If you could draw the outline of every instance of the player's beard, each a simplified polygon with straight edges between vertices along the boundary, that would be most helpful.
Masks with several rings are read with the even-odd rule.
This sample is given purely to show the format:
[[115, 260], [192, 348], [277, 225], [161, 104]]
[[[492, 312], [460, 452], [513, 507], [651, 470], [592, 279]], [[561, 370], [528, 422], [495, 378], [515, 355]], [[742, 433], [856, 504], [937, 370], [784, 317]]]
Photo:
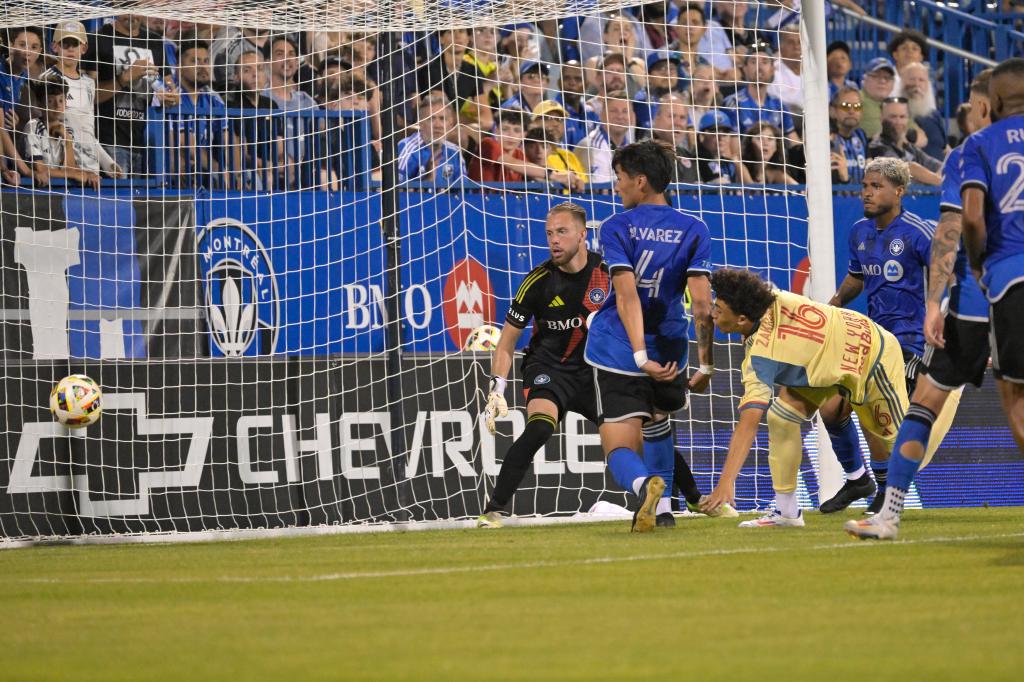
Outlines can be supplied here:
[[874, 209], [869, 209], [865, 205], [863, 212], [865, 218], [873, 219], [885, 214], [886, 213], [891, 210], [892, 206], [885, 206], [876, 204]]
[[553, 251], [551, 255], [552, 262], [557, 266], [564, 266], [571, 262], [578, 252], [578, 246], [576, 247], [563, 249], [557, 256]]

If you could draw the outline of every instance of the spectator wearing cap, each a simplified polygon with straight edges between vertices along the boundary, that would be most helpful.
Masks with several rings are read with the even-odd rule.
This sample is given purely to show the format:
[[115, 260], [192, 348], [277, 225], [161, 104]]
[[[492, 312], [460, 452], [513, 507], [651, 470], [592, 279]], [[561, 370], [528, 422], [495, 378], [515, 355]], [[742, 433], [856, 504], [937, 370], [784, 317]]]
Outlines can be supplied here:
[[535, 125], [528, 130], [524, 139], [524, 148], [526, 160], [536, 165], [546, 168], [548, 174], [547, 179], [553, 182], [557, 182], [574, 191], [583, 191], [588, 181], [588, 177], [576, 156], [559, 144], [555, 143], [548, 135], [548, 129], [543, 126]]
[[848, 78], [849, 74], [852, 69], [851, 51], [849, 46], [846, 42], [839, 40], [829, 44], [827, 48], [827, 58], [826, 62], [829, 90], [829, 102], [835, 97], [839, 90], [845, 87], [857, 89], [856, 83]]
[[438, 54], [432, 56], [417, 71], [417, 90], [421, 96], [433, 91], [441, 91], [458, 108], [460, 101], [458, 93], [458, 79], [469, 44], [469, 32], [463, 28], [438, 31], [437, 37], [440, 49]]
[[928, 50], [927, 38], [922, 32], [912, 29], [907, 29], [896, 34], [887, 45], [887, 50], [895, 67], [894, 72], [895, 80], [893, 92], [898, 93], [902, 90], [901, 74], [905, 66], [914, 62], [925, 63]]
[[721, 111], [712, 109], [700, 119], [698, 130], [697, 166], [700, 182], [707, 184], [715, 184], [752, 183], [749, 173], [740, 161], [739, 139], [730, 116]]
[[571, 173], [555, 172], [547, 166], [546, 158], [538, 159], [528, 159], [524, 147], [525, 126], [530, 117], [521, 109], [503, 108], [496, 115], [497, 137], [483, 136], [479, 139], [480, 155], [469, 164], [469, 177], [476, 181], [498, 183], [532, 181], [551, 181], [568, 186], [572, 184]]
[[927, 155], [940, 159], [945, 157], [948, 143], [947, 123], [945, 117], [938, 111], [934, 88], [928, 66], [919, 62], [912, 62], [905, 65], [900, 73], [901, 87], [900, 94], [908, 100], [910, 117], [920, 131], [914, 141]]
[[518, 87], [518, 92], [510, 98], [501, 103], [502, 108], [518, 108], [531, 114], [533, 109], [545, 99], [545, 84], [549, 69], [546, 63], [535, 61], [522, 61], [519, 68]]
[[487, 26], [474, 28], [470, 34], [470, 47], [464, 55], [457, 80], [458, 99], [462, 102], [460, 114], [464, 121], [478, 123], [483, 130], [490, 130], [493, 126], [493, 111], [499, 108], [502, 100], [498, 74], [497, 32], [495, 28]]
[[742, 70], [743, 80], [748, 84], [724, 99], [722, 108], [732, 119], [734, 128], [743, 133], [761, 123], [767, 123], [782, 131], [790, 140], [799, 141], [799, 137], [788, 109], [779, 98], [769, 94], [769, 87], [774, 80], [776, 63], [770, 47], [765, 43], [759, 43], [745, 56]]
[[460, 181], [467, 173], [460, 148], [446, 139], [456, 127], [457, 114], [443, 92], [434, 91], [421, 98], [418, 104], [419, 131], [399, 141], [397, 148], [397, 165], [399, 182], [419, 181], [451, 186]]
[[699, 64], [706, 63], [714, 66], [716, 79], [729, 79], [735, 77], [734, 64], [731, 54], [731, 45], [721, 26], [709, 27], [703, 3], [692, 3], [682, 6], [672, 29], [676, 39], [670, 47], [679, 52], [682, 66], [687, 74], [691, 74]]
[[648, 67], [647, 86], [637, 94], [634, 104], [637, 129], [648, 129], [653, 118], [657, 100], [663, 94], [682, 91], [679, 75], [680, 61], [678, 53], [662, 50], [658, 50], [648, 54], [647, 63]]
[[587, 135], [591, 126], [599, 123], [599, 116], [584, 103], [585, 91], [583, 67], [576, 61], [570, 61], [563, 64], [561, 68], [559, 83], [559, 92], [554, 98], [554, 102], [562, 105], [567, 115], [565, 123], [565, 144], [570, 147], [574, 147]]
[[56, 73], [48, 72], [30, 85], [34, 101], [38, 103], [38, 117], [32, 118], [24, 126], [24, 154], [39, 174], [51, 178], [65, 178], [99, 190], [99, 175], [94, 171], [82, 168], [79, 163], [74, 133], [65, 123], [65, 112], [68, 90], [65, 80]]
[[264, 94], [274, 101], [278, 108], [287, 111], [309, 110], [319, 108], [313, 97], [300, 89], [295, 81], [295, 75], [299, 67], [299, 52], [297, 43], [289, 36], [279, 35], [270, 40], [270, 53], [271, 57], [269, 86]]
[[860, 125], [863, 107], [860, 91], [854, 87], [842, 87], [830, 101], [830, 116], [833, 127], [831, 161], [833, 184], [861, 184], [867, 159], [868, 139]]
[[779, 34], [779, 56], [775, 65], [774, 81], [769, 88], [770, 93], [781, 100], [795, 115], [801, 115], [803, 108], [803, 102], [801, 74], [802, 66], [802, 51], [801, 40], [798, 26], [791, 25], [782, 29]]
[[654, 104], [654, 114], [650, 129], [639, 134], [642, 137], [646, 137], [671, 145], [676, 155], [676, 166], [674, 182], [681, 183], [697, 183], [699, 179], [694, 150], [693, 128], [690, 122], [690, 113], [684, 96], [674, 92], [667, 92], [658, 96]]
[[584, 184], [587, 180], [586, 171], [579, 162], [577, 157], [568, 149], [577, 145], [566, 138], [567, 129], [568, 113], [559, 103], [553, 100], [547, 100], [536, 107], [529, 129], [542, 128], [549, 158], [548, 167], [557, 170], [572, 171], [581, 177]]
[[612, 164], [613, 152], [620, 147], [635, 141], [635, 133], [633, 125], [633, 112], [628, 93], [624, 90], [618, 90], [607, 93], [602, 111], [600, 124], [595, 126], [587, 136], [573, 150], [579, 160], [582, 167], [586, 169], [593, 183], [609, 183], [615, 180]]
[[903, 97], [890, 97], [883, 100], [881, 109], [882, 123], [882, 130], [870, 143], [868, 149], [868, 158], [891, 157], [902, 159], [909, 164], [911, 177], [915, 182], [938, 187], [941, 183], [941, 161], [926, 154], [909, 140], [909, 134], [911, 121], [907, 99]]
[[881, 130], [881, 102], [893, 94], [896, 70], [891, 61], [884, 57], [878, 57], [870, 61], [865, 71], [862, 82], [862, 106], [861, 127], [870, 139], [876, 136]]
[[602, 114], [604, 102], [610, 92], [624, 91], [628, 92], [628, 86], [629, 80], [627, 75], [625, 57], [620, 53], [615, 52], [604, 55], [599, 64], [597, 94], [586, 101], [586, 106], [598, 116]]
[[94, 78], [81, 70], [82, 59], [88, 49], [88, 41], [83, 24], [76, 21], [67, 21], [58, 24], [53, 33], [52, 48], [57, 57], [56, 63], [44, 73], [44, 78], [53, 75], [62, 79], [67, 87], [67, 97], [64, 115], [65, 125], [71, 129], [75, 143], [78, 147], [78, 164], [83, 169], [97, 174], [101, 169], [112, 177], [123, 177], [124, 171], [98, 142], [96, 135], [96, 111], [97, 87]]

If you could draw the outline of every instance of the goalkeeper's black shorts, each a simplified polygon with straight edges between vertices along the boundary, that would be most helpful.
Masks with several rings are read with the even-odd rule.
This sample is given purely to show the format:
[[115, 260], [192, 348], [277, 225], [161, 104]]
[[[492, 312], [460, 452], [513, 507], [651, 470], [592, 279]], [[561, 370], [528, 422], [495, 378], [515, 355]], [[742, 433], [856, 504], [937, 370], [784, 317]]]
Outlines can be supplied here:
[[528, 402], [535, 399], [548, 399], [555, 403], [559, 412], [559, 419], [563, 419], [567, 411], [576, 412], [595, 424], [599, 424], [592, 372], [591, 368], [586, 365], [572, 367], [525, 358], [521, 370], [524, 394]]

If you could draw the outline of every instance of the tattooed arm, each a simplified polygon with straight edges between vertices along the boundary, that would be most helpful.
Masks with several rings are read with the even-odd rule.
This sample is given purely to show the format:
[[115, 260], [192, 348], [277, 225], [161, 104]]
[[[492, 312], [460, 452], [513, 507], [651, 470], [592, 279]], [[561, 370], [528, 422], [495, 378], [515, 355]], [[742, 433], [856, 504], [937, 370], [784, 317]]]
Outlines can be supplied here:
[[[703, 367], [714, 367], [713, 353], [714, 325], [711, 315], [711, 290], [709, 278], [703, 274], [688, 277], [687, 284], [691, 299], [691, 311], [694, 322], [697, 340], [699, 365]], [[691, 376], [689, 383], [689, 390], [702, 393], [707, 387], [710, 381], [711, 375], [698, 371]]]

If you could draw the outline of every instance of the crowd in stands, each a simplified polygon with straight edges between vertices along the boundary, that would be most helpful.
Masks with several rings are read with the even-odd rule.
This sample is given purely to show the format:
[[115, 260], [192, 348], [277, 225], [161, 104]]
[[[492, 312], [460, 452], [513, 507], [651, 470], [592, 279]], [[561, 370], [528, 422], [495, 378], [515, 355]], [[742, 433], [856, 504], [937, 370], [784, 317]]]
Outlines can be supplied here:
[[[759, 3], [721, 0], [713, 2], [654, 2], [615, 14], [398, 36], [329, 31], [270, 34], [267, 30], [180, 22], [127, 14], [88, 27], [76, 21], [0, 31], [0, 174], [4, 183], [46, 185], [55, 177], [97, 188], [102, 178], [151, 178], [159, 171], [170, 183], [245, 188], [338, 187], [347, 172], [338, 160], [346, 145], [363, 148], [367, 173], [380, 179], [384, 130], [394, 130], [397, 180], [438, 184], [546, 182], [571, 191], [616, 180], [610, 161], [617, 146], [650, 137], [676, 149], [678, 182], [714, 184], [797, 184], [805, 182], [799, 0], [771, 0]], [[859, 183], [868, 158], [891, 155], [908, 160], [916, 183], [938, 185], [941, 161], [963, 129], [940, 114], [925, 36], [910, 29], [892, 37], [885, 56], [855, 65], [850, 45], [834, 41], [827, 50], [834, 183]], [[340, 132], [348, 121], [359, 121], [366, 136]], [[862, 12], [855, 0], [833, 0], [833, 4]]]

